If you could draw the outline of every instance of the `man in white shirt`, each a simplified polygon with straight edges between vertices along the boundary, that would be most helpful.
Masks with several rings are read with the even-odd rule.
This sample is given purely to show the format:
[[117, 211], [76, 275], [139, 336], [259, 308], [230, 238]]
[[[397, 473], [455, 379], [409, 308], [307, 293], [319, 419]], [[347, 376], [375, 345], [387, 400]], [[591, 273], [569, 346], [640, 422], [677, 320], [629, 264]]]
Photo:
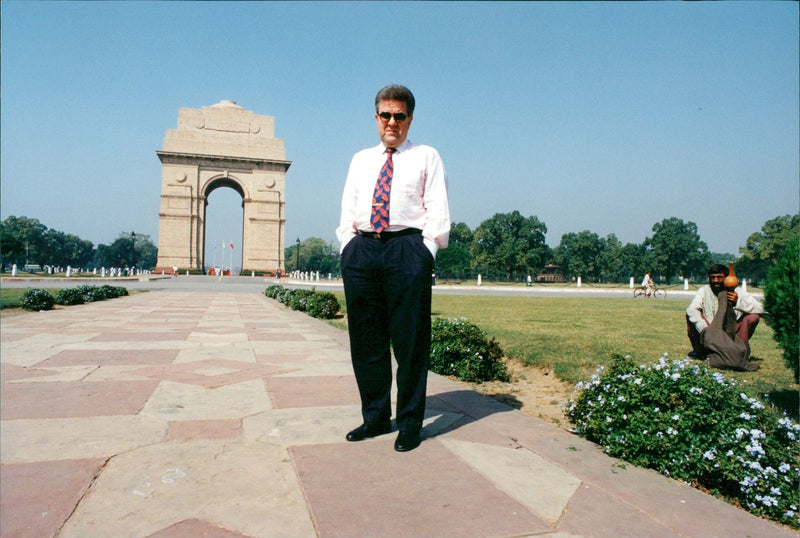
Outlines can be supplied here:
[[357, 152], [352, 160], [344, 188], [340, 223], [336, 233], [341, 245], [341, 265], [346, 298], [352, 362], [361, 398], [363, 424], [347, 434], [347, 441], [357, 441], [391, 432], [391, 349], [397, 361], [397, 405], [395, 419], [399, 432], [394, 447], [399, 453], [412, 450], [421, 444], [420, 433], [424, 416], [431, 333], [431, 292], [433, 264], [438, 248], [447, 248], [450, 226], [446, 173], [438, 152], [433, 147], [413, 144], [407, 138], [415, 107], [414, 96], [405, 86], [391, 85], [380, 90], [375, 98], [376, 120], [380, 145]]
[[647, 297], [654, 291], [655, 285], [653, 281], [651, 276], [651, 272], [648, 271], [644, 277], [641, 286], [645, 289], [645, 293]]
[[[711, 325], [719, 310], [719, 295], [725, 288], [723, 282], [728, 269], [722, 264], [715, 264], [710, 267], [708, 275], [709, 284], [699, 288], [686, 311], [687, 327], [687, 334], [693, 349], [689, 356], [700, 359], [705, 359], [708, 354], [703, 344], [702, 334]], [[748, 360], [750, 355], [749, 340], [754, 333], [760, 319], [760, 314], [764, 313], [763, 307], [755, 298], [740, 287], [728, 291], [725, 296], [729, 305], [733, 307], [736, 320], [736, 335], [746, 347]], [[748, 364], [748, 369], [753, 370], [758, 369], [758, 364]]]

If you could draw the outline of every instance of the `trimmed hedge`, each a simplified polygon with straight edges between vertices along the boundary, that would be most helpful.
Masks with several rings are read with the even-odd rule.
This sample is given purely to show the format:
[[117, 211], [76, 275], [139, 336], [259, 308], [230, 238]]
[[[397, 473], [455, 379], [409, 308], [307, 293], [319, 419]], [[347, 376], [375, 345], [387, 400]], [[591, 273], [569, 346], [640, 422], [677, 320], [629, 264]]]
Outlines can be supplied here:
[[468, 382], [499, 381], [509, 381], [510, 377], [504, 363], [500, 362], [504, 353], [494, 338], [489, 338], [481, 329], [464, 318], [456, 319], [436, 318], [432, 324], [430, 371], [444, 375], [451, 375]]
[[313, 317], [323, 319], [331, 319], [339, 312], [340, 306], [334, 294], [327, 292], [318, 292], [314, 290], [298, 289], [289, 289], [277, 284], [273, 284], [268, 287], [264, 293], [266, 297], [274, 299], [295, 310], [301, 311], [305, 312]]
[[20, 300], [21, 306], [24, 310], [33, 311], [52, 310], [55, 304], [55, 300], [52, 294], [45, 290], [36, 288], [34, 288], [25, 292]]
[[66, 306], [106, 300], [128, 295], [128, 291], [124, 287], [105, 285], [99, 287], [92, 285], [82, 285], [75, 288], [65, 288], [57, 291], [55, 297], [55, 303]]
[[85, 300], [83, 291], [78, 288], [65, 288], [57, 291], [54, 297], [56, 304], [65, 305], [65, 306], [83, 304]]

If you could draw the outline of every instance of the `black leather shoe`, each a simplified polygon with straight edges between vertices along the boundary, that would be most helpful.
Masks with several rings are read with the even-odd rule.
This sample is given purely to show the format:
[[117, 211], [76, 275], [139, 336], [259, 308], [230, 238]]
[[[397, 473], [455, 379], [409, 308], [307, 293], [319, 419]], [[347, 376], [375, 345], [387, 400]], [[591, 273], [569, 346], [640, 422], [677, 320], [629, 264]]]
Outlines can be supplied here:
[[402, 432], [401, 430], [394, 444], [395, 451], [404, 452], [410, 451], [420, 446], [421, 440], [419, 432]]
[[346, 435], [347, 441], [360, 441], [367, 438], [370, 438], [389, 433], [391, 432], [391, 422], [368, 424], [366, 423], [353, 430]]

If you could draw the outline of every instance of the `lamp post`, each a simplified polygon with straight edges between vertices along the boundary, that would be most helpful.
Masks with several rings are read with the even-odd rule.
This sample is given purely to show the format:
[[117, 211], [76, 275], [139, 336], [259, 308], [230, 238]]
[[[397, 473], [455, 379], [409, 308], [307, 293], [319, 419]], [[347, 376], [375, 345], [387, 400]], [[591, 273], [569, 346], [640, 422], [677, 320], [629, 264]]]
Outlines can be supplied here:
[[135, 243], [135, 239], [136, 235], [134, 231], [131, 232], [132, 246], [132, 257], [133, 261], [132, 265], [134, 272], [135, 270], [136, 264]]
[[296, 260], [296, 267], [298, 274], [299, 272], [299, 262], [300, 244], [300, 240], [301, 239], [297, 238], [296, 243], [297, 247]]

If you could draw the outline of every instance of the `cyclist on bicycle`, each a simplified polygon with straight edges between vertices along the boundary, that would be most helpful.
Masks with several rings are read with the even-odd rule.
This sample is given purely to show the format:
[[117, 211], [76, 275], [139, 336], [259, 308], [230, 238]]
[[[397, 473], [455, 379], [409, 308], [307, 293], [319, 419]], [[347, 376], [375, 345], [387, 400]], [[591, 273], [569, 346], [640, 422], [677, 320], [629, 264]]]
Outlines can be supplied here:
[[648, 271], [644, 277], [642, 282], [641, 287], [645, 289], [646, 297], [649, 297], [651, 293], [655, 292], [655, 284], [651, 277], [651, 272]]

